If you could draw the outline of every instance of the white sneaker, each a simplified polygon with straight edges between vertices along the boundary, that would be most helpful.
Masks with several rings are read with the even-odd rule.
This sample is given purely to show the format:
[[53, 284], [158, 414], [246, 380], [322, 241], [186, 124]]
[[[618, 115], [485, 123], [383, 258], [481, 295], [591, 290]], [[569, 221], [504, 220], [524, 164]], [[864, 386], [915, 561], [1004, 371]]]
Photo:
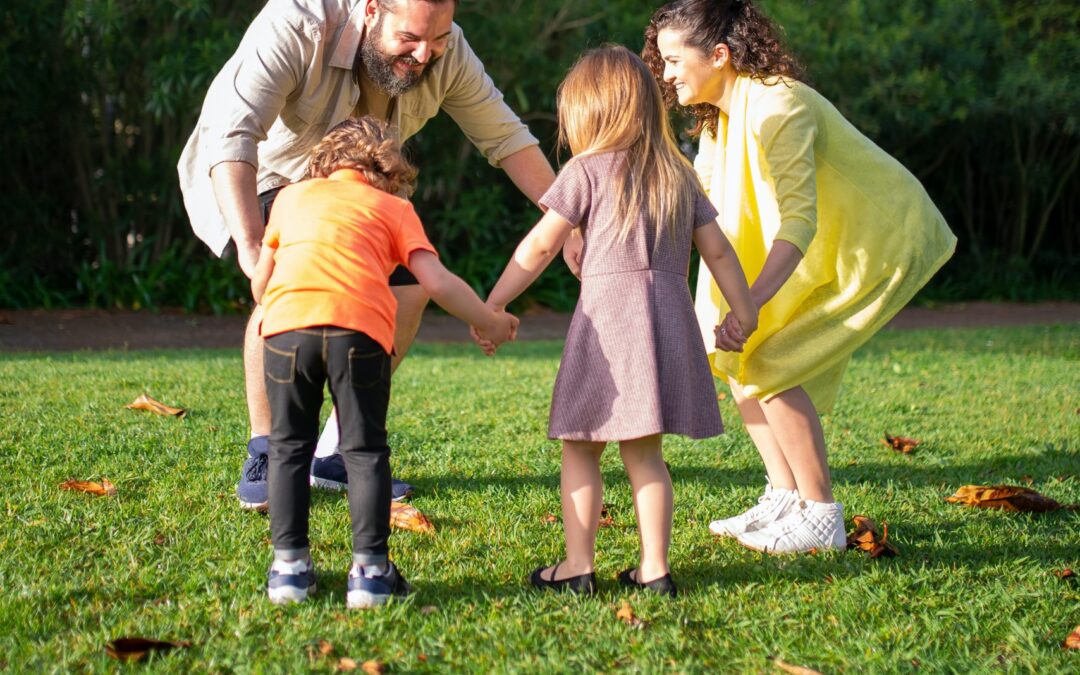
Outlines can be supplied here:
[[316, 577], [310, 559], [290, 561], [275, 560], [269, 569], [267, 589], [270, 602], [274, 604], [283, 604], [305, 602], [309, 594], [316, 591]]
[[759, 497], [757, 504], [745, 512], [730, 518], [714, 521], [709, 524], [709, 529], [714, 535], [736, 537], [747, 532], [759, 530], [786, 516], [794, 507], [798, 501], [798, 493], [793, 490], [772, 488], [768, 482], [764, 494]]
[[813, 550], [846, 549], [846, 538], [842, 504], [838, 502], [828, 503], [802, 499], [787, 516], [762, 529], [742, 534], [737, 537], [739, 543], [751, 549], [768, 553], [801, 553]]

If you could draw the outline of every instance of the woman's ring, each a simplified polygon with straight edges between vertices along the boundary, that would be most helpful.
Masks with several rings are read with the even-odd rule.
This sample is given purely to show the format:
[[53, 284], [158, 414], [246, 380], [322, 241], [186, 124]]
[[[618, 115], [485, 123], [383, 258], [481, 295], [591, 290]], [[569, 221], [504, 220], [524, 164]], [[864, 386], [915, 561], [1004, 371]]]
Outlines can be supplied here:
[[726, 327], [721, 327], [720, 332], [721, 335], [726, 335], [727, 331], [726, 332]]

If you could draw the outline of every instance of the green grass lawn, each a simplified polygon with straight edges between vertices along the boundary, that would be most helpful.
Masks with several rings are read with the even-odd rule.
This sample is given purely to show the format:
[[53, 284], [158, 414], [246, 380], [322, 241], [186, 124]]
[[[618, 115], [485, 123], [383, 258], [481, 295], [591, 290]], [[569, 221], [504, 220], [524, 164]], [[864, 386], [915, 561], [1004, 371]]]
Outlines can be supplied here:
[[[1080, 327], [882, 333], [855, 355], [837, 408], [824, 422], [838, 496], [847, 512], [886, 521], [901, 557], [872, 560], [857, 552], [770, 558], [708, 535], [708, 521], [746, 508], [762, 490], [763, 471], [729, 397], [720, 404], [730, 433], [705, 442], [669, 437], [666, 447], [676, 492], [672, 570], [683, 591], [676, 601], [618, 590], [613, 577], [637, 560], [631, 493], [616, 452], [610, 449], [603, 466], [615, 526], [600, 530], [598, 568], [602, 593], [592, 600], [532, 592], [524, 582], [529, 570], [561, 557], [562, 529], [544, 518], [558, 511], [559, 444], [546, 440], [546, 415], [561, 344], [529, 343], [508, 346], [490, 361], [467, 345], [420, 345], [397, 375], [390, 423], [396, 473], [419, 488], [413, 503], [436, 523], [435, 534], [395, 533], [391, 554], [418, 591], [408, 600], [378, 611], [348, 612], [343, 601], [350, 556], [347, 502], [341, 494], [316, 493], [312, 509], [312, 554], [321, 573], [319, 593], [304, 606], [272, 607], [265, 598], [265, 573], [271, 557], [267, 517], [238, 510], [234, 494], [247, 433], [239, 352], [229, 351], [0, 355], [0, 470], [5, 523], [0, 540], [0, 672], [115, 670], [103, 647], [113, 638], [132, 635], [194, 642], [194, 647], [155, 657], [144, 667], [157, 671], [291, 672], [334, 669], [340, 656], [385, 662], [392, 672], [503, 671], [770, 672], [769, 655], [826, 672], [1079, 672], [1080, 651], [1063, 651], [1060, 643], [1080, 622], [1080, 582], [1055, 576], [1063, 567], [1080, 571], [1080, 512], [1033, 515], [971, 509], [942, 501], [962, 484], [1025, 484], [1063, 503], [1080, 503]], [[123, 409], [141, 392], [191, 411], [183, 420]], [[59, 491], [63, 480], [104, 478], [118, 486], [115, 498]], [[879, 441], [886, 431], [924, 440], [911, 457], [893, 453]], [[623, 598], [648, 625], [631, 629], [615, 617]], [[335, 659], [308, 655], [321, 638], [334, 646]]]

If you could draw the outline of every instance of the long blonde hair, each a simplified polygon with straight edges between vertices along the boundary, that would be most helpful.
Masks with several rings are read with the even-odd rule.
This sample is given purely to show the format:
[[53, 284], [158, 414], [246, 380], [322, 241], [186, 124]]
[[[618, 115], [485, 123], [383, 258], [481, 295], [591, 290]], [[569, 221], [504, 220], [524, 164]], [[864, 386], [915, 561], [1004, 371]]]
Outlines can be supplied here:
[[626, 160], [618, 169], [612, 188], [619, 194], [627, 196], [621, 216], [619, 239], [624, 240], [643, 209], [660, 232], [668, 230], [674, 235], [671, 224], [687, 222], [693, 218], [696, 194], [690, 186], [701, 186], [693, 167], [680, 151], [669, 121], [660, 90], [647, 66], [636, 54], [619, 45], [606, 45], [584, 53], [561, 83], [557, 93], [560, 144], [567, 146], [575, 157], [613, 151], [626, 151]]

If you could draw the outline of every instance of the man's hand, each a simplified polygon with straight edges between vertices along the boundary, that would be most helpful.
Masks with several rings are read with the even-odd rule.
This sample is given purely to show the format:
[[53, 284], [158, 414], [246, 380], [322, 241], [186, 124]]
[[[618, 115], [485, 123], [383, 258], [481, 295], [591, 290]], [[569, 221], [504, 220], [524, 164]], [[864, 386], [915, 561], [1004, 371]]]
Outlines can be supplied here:
[[236, 241], [238, 264], [245, 275], [250, 279], [254, 277], [261, 250], [261, 244], [258, 240], [243, 244]]
[[579, 228], [575, 228], [565, 242], [562, 251], [563, 256], [566, 263], [571, 272], [580, 280], [581, 276], [581, 258], [584, 242]]

